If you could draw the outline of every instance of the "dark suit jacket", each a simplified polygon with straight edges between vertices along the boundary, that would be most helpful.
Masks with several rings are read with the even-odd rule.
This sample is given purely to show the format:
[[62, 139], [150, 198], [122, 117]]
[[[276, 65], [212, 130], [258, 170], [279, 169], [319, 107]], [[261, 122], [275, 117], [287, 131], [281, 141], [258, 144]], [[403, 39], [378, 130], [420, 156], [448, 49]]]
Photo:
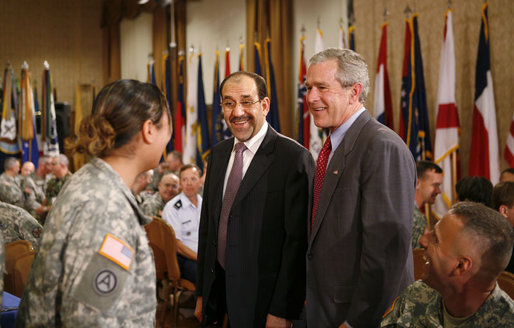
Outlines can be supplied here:
[[[296, 142], [277, 133], [269, 126], [266, 136], [254, 157], [241, 183], [230, 213], [227, 230], [227, 244], [225, 269], [227, 306], [231, 327], [263, 327], [268, 313], [290, 319], [295, 318], [299, 315], [305, 299], [305, 255], [307, 244], [307, 224], [314, 167], [314, 162], [310, 153]], [[197, 294], [203, 296], [203, 323], [209, 322], [212, 315], [209, 310], [216, 299], [213, 284], [215, 279], [217, 255], [217, 232], [222, 203], [224, 178], [234, 141], [233, 137], [214, 146], [210, 155], [204, 193], [199, 235]]]
[[378, 327], [382, 315], [395, 298], [413, 279], [413, 268], [411, 244], [411, 236], [416, 173], [415, 163], [409, 150], [396, 133], [378, 122], [365, 111], [354, 122], [337, 148], [328, 166], [319, 200], [318, 209], [312, 229], [309, 233], [309, 244], [307, 254], [307, 318], [309, 327], [337, 327], [346, 320], [354, 327]]

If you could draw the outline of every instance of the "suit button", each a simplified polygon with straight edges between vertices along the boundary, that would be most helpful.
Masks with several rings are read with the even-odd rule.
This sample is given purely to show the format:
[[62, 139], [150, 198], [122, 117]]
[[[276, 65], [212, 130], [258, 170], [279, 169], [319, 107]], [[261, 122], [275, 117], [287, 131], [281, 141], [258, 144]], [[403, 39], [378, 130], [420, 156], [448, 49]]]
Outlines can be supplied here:
[[217, 245], [216, 241], [213, 241], [212, 244], [213, 246], [217, 246]]
[[313, 254], [312, 253], [308, 253], [310, 254], [307, 254], [307, 258], [310, 260], [313, 258]]
[[211, 273], [214, 273], [214, 268], [211, 268]]

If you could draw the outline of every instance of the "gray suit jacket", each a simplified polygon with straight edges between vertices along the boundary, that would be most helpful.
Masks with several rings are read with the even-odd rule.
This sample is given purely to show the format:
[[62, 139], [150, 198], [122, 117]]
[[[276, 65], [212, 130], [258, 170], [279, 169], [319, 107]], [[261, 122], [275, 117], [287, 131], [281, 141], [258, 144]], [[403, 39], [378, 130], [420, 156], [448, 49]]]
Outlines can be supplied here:
[[396, 133], [378, 122], [365, 111], [360, 115], [347, 132], [328, 165], [313, 226], [309, 233], [309, 242], [307, 254], [307, 319], [309, 327], [336, 327], [345, 321], [354, 327], [378, 327], [382, 315], [404, 288], [413, 281], [413, 267], [411, 245], [412, 222], [416, 175], [415, 163], [409, 150]]

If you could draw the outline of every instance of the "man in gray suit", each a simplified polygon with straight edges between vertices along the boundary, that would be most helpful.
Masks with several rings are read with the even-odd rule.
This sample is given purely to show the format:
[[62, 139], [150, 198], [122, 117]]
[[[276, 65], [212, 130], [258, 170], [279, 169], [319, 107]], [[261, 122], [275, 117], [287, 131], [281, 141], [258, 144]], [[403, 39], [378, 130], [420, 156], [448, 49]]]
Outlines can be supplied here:
[[337, 327], [342, 324], [353, 327], [378, 327], [383, 313], [391, 303], [413, 279], [411, 237], [416, 175], [415, 163], [409, 150], [397, 134], [371, 117], [364, 106], [369, 87], [369, 81], [366, 62], [353, 50], [325, 49], [311, 58], [306, 80], [308, 105], [316, 126], [330, 130], [330, 135], [320, 153], [317, 163], [307, 257], [307, 321], [309, 327]]

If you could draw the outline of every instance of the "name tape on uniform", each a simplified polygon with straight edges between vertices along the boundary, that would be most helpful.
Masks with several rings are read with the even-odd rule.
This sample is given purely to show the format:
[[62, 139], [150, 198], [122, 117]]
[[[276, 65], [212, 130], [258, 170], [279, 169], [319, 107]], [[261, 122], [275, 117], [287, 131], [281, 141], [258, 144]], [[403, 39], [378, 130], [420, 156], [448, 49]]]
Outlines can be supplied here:
[[107, 234], [104, 240], [100, 249], [99, 253], [104, 256], [116, 263], [126, 270], [129, 270], [133, 257], [135, 251], [131, 247], [121, 240], [110, 234]]

